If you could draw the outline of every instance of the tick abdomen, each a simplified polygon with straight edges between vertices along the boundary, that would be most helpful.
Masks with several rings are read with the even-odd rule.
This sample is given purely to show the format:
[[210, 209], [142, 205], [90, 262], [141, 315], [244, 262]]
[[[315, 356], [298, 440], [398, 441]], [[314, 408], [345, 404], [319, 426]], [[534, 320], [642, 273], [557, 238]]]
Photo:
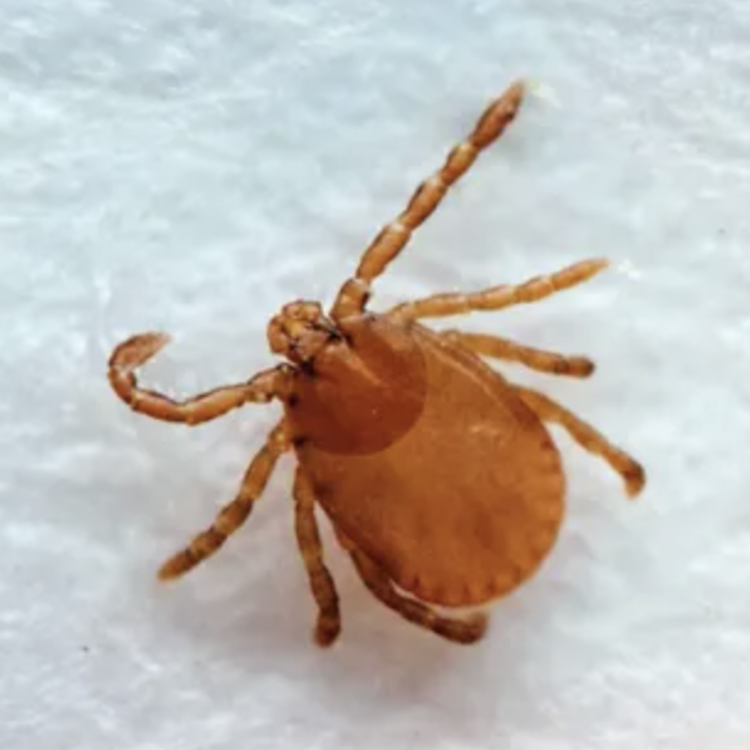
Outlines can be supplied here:
[[[532, 574], [554, 543], [563, 512], [564, 481], [559, 455], [544, 426], [497, 372], [420, 325], [408, 326], [408, 340], [419, 349], [408, 357], [424, 370], [411, 377], [411, 383], [423, 382], [422, 404], [416, 419], [383, 449], [368, 451], [335, 451], [308, 440], [298, 448], [299, 459], [312, 478], [318, 500], [337, 527], [383, 567], [398, 585], [426, 601], [451, 606], [479, 604], [507, 593]], [[401, 326], [380, 320], [377, 330], [382, 344], [393, 338], [397, 348], [403, 340]], [[372, 429], [398, 421], [400, 416], [383, 410]], [[303, 397], [293, 411], [295, 418], [306, 410]], [[397, 391], [399, 380], [382, 386]]]

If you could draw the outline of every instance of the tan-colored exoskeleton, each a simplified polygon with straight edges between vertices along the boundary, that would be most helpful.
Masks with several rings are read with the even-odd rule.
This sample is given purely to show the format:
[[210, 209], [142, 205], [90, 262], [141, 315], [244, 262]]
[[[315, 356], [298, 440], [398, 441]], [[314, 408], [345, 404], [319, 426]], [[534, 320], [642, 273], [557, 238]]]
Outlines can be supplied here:
[[339, 602], [334, 583], [324, 561], [315, 513], [316, 503], [322, 507], [367, 588], [384, 604], [410, 621], [455, 642], [470, 643], [482, 638], [487, 622], [485, 614], [449, 617], [430, 608], [480, 605], [510, 592], [535, 571], [555, 541], [562, 518], [565, 482], [560, 457], [543, 422], [560, 423], [581, 446], [604, 459], [622, 476], [628, 495], [635, 496], [645, 484], [642, 466], [564, 408], [539, 392], [513, 385], [484, 362], [481, 356], [515, 361], [542, 372], [584, 378], [595, 369], [591, 360], [537, 350], [499, 337], [450, 331], [438, 334], [418, 323], [425, 318], [499, 309], [540, 300], [591, 278], [607, 265], [603, 260], [585, 260], [559, 272], [514, 286], [499, 286], [468, 294], [441, 294], [402, 304], [380, 315], [365, 310], [373, 282], [399, 254], [416, 228], [428, 218], [452, 186], [514, 118], [522, 101], [523, 85], [517, 82], [487, 108], [469, 137], [451, 151], [442, 168], [418, 188], [404, 211], [382, 230], [365, 252], [353, 278], [344, 283], [328, 316], [317, 302], [296, 301], [285, 306], [268, 324], [270, 350], [288, 360], [244, 383], [221, 388], [182, 402], [139, 387], [133, 371], [159, 351], [168, 339], [153, 332], [133, 337], [116, 348], [110, 360], [109, 379], [117, 395], [135, 411], [165, 421], [198, 425], [248, 403], [282, 402], [284, 415], [248, 468], [236, 498], [222, 509], [211, 526], [162, 566], [161, 579], [177, 578], [214, 553], [246, 520], [282, 453], [294, 449], [298, 460], [293, 489], [297, 540], [319, 611], [315, 636], [319, 645], [330, 645], [340, 632]]

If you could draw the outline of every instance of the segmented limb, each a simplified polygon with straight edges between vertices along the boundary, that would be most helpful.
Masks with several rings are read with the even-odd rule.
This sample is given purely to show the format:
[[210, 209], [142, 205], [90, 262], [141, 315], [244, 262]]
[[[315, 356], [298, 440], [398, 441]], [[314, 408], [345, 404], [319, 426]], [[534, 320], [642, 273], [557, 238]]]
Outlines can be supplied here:
[[216, 418], [247, 403], [268, 403], [279, 393], [285, 370], [283, 366], [259, 373], [246, 383], [219, 388], [183, 401], [176, 401], [162, 394], [139, 387], [134, 371], [159, 352], [170, 339], [162, 333], [146, 333], [131, 338], [117, 346], [110, 358], [108, 376], [111, 385], [118, 397], [134, 411], [145, 414], [158, 420], [196, 425]]
[[295, 529], [300, 551], [309, 579], [310, 587], [319, 609], [315, 633], [315, 640], [322, 648], [331, 645], [339, 635], [341, 626], [338, 596], [333, 579], [323, 559], [323, 550], [314, 509], [315, 500], [311, 484], [302, 467], [297, 467], [294, 489], [295, 509]]
[[524, 90], [522, 82], [517, 82], [512, 85], [484, 111], [470, 136], [451, 151], [441, 169], [417, 188], [404, 211], [393, 221], [384, 227], [366, 250], [353, 277], [342, 286], [331, 312], [332, 319], [337, 320], [361, 313], [364, 309], [369, 296], [371, 284], [401, 252], [414, 232], [436, 209], [452, 185], [468, 171], [480, 153], [499, 137], [516, 116], [522, 101]]
[[586, 378], [593, 373], [595, 366], [590, 359], [578, 356], [567, 356], [522, 345], [504, 338], [483, 334], [467, 333], [456, 330], [442, 332], [442, 336], [449, 340], [465, 347], [480, 355], [522, 364], [531, 369], [544, 373], [581, 378]]
[[270, 433], [264, 445], [252, 460], [245, 474], [239, 491], [235, 499], [221, 510], [210, 528], [196, 536], [187, 547], [169, 559], [159, 570], [159, 579], [166, 580], [176, 578], [187, 572], [216, 552], [235, 531], [246, 521], [252, 510], [255, 502], [262, 493], [280, 456], [289, 449], [290, 445], [283, 420]]
[[608, 266], [606, 259], [590, 259], [575, 264], [552, 274], [533, 278], [519, 285], [501, 285], [470, 294], [456, 293], [436, 294], [419, 300], [403, 303], [391, 309], [387, 314], [390, 318], [401, 321], [410, 321], [424, 318], [445, 317], [477, 311], [494, 311], [520, 304], [527, 304], [541, 300], [586, 281]]
[[542, 420], [558, 424], [565, 428], [574, 440], [589, 452], [602, 458], [621, 476], [625, 484], [628, 495], [633, 497], [640, 493], [645, 484], [645, 471], [637, 461], [608, 441], [600, 432], [548, 397], [534, 390], [516, 386], [515, 390], [523, 400]]
[[453, 618], [440, 615], [424, 603], [400, 594], [389, 577], [367, 556], [337, 530], [339, 541], [348, 552], [361, 579], [368, 590], [384, 605], [411, 623], [428, 630], [452, 642], [463, 644], [471, 644], [480, 640], [485, 635], [488, 619], [485, 614], [479, 613], [463, 619]]

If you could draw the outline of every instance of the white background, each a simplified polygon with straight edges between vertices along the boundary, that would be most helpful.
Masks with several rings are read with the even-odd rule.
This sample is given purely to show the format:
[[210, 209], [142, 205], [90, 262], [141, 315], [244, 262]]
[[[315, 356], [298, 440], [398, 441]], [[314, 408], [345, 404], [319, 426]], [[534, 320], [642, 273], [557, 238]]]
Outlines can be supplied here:
[[[741, 0], [602, 3], [598, 0], [377, 2], [373, 0], [2, 0], [0, 31], [0, 747], [9, 750], [312, 748], [445, 748], [746, 750], [750, 742], [750, 91], [750, 6]], [[115, 400], [104, 377], [110, 347], [134, 331], [167, 330], [176, 340], [145, 373], [149, 383], [181, 395], [239, 380], [273, 363], [265, 342], [265, 324], [282, 303], [301, 296], [328, 302], [368, 241], [468, 129], [487, 102], [520, 75], [539, 83], [513, 130], [484, 157], [377, 287], [376, 307], [426, 293], [518, 281], [592, 255], [609, 255], [616, 267], [589, 284], [537, 306], [460, 321], [465, 326], [596, 359], [600, 369], [590, 382], [568, 382], [505, 368], [510, 377], [542, 386], [644, 462], [650, 482], [639, 503], [628, 503], [617, 477], [556, 430], [569, 474], [569, 514], [558, 546], [534, 581], [496, 606], [488, 638], [475, 648], [458, 648], [409, 626], [371, 600], [336, 547], [327, 550], [343, 601], [344, 635], [334, 650], [321, 653], [309, 639], [315, 612], [293, 538], [290, 495], [292, 460], [284, 460], [254, 516], [219, 556], [173, 587], [157, 586], [153, 571], [230, 500], [248, 460], [278, 415], [278, 407], [252, 407], [194, 431], [134, 416]]]

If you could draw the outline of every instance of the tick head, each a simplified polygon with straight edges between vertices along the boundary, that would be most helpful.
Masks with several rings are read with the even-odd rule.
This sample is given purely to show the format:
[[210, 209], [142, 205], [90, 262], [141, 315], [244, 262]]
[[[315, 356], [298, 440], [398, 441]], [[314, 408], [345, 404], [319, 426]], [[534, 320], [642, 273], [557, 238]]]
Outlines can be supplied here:
[[284, 306], [279, 314], [273, 317], [268, 326], [268, 339], [271, 350], [298, 364], [309, 363], [316, 354], [328, 344], [343, 338], [331, 320], [326, 318], [321, 307], [317, 302], [295, 301]]

